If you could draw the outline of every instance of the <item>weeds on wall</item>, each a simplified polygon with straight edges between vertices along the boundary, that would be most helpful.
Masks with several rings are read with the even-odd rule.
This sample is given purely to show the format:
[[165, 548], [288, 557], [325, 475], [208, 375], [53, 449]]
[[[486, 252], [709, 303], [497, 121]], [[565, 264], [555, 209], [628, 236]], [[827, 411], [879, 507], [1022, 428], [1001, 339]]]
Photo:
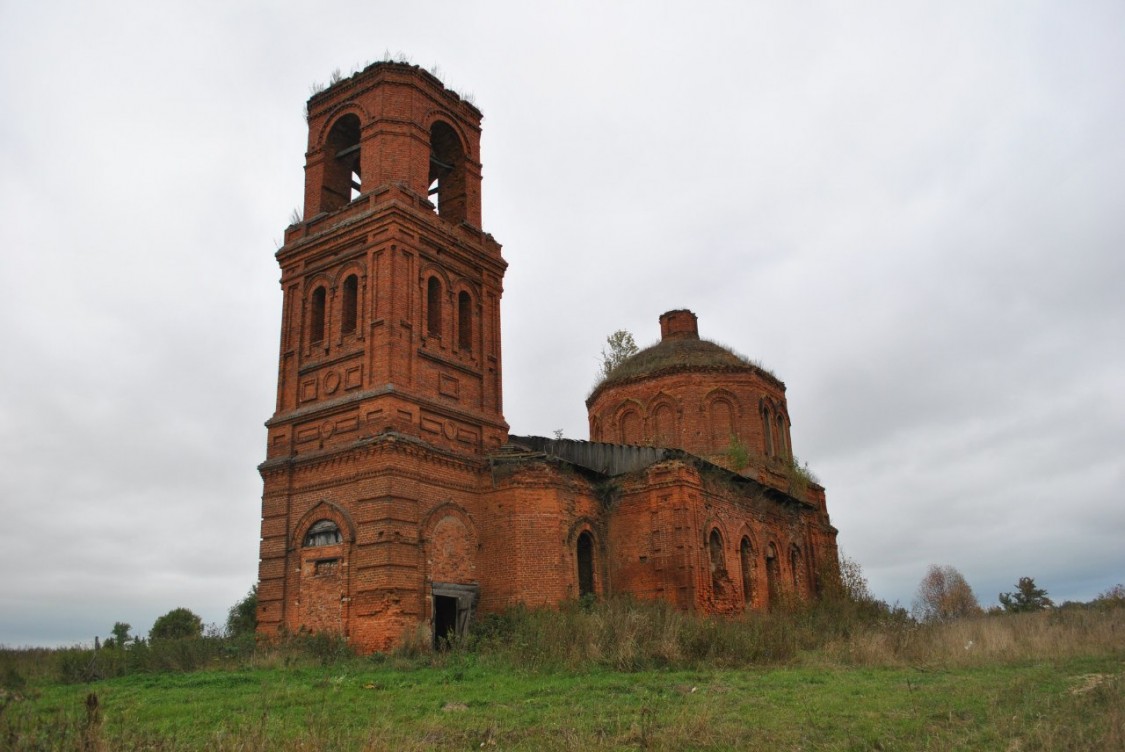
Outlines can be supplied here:
[[726, 457], [729, 464], [730, 469], [736, 472], [740, 472], [749, 465], [750, 459], [749, 451], [745, 444], [735, 435], [731, 434], [726, 453]]

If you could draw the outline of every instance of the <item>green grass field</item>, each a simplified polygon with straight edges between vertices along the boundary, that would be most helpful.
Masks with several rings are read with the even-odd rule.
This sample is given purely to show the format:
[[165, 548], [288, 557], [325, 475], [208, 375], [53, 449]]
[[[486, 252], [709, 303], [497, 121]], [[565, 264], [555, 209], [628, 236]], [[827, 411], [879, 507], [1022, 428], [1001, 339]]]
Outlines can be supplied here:
[[[631, 606], [617, 612], [526, 614], [499, 639], [441, 653], [359, 658], [279, 649], [207, 659], [207, 666], [193, 671], [141, 670], [91, 682], [63, 683], [45, 667], [59, 656], [47, 651], [3, 651], [0, 674], [21, 687], [5, 690], [0, 725], [0, 750], [395, 750], [462, 749], [543, 750], [568, 749], [931, 750], [1125, 750], [1125, 611], [987, 617], [937, 626], [870, 624], [832, 635], [816, 644], [795, 644], [791, 654], [734, 665], [731, 654], [683, 654], [670, 660], [666, 632], [632, 636], [632, 671], [615, 667], [621, 658], [598, 641], [606, 629], [617, 642], [631, 639], [621, 622], [640, 614], [639, 625], [664, 618], [645, 607]], [[560, 639], [568, 628], [572, 645], [529, 645], [546, 634]], [[720, 628], [763, 636], [744, 622], [727, 622]], [[676, 617], [682, 631], [698, 627], [690, 617]], [[783, 635], [780, 625], [765, 634]]]

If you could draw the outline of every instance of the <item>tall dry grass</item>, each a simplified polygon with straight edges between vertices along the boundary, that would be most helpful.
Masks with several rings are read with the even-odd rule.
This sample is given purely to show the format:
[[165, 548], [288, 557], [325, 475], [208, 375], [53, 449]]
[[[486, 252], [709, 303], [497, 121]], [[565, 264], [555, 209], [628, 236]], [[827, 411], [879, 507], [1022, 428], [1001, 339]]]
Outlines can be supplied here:
[[497, 657], [524, 668], [539, 669], [599, 666], [628, 671], [668, 667], [773, 665], [801, 660], [851, 667], [965, 666], [1086, 656], [1125, 656], [1125, 608], [1108, 610], [1082, 609], [972, 617], [943, 623], [919, 624], [902, 611], [878, 603], [829, 600], [811, 604], [795, 604], [775, 612], [747, 614], [729, 619], [699, 616], [678, 611], [663, 603], [616, 599], [596, 604], [569, 603], [556, 610], [514, 609], [482, 619], [468, 643], [454, 647]]
[[958, 668], [990, 664], [1063, 659], [1081, 656], [1100, 657], [1125, 657], [1125, 609], [1104, 610], [1075, 609], [1021, 614], [984, 615], [942, 623], [920, 624], [909, 621], [857, 630], [843, 639], [828, 641], [822, 648], [823, 659], [843, 665], [898, 667], [909, 665]]

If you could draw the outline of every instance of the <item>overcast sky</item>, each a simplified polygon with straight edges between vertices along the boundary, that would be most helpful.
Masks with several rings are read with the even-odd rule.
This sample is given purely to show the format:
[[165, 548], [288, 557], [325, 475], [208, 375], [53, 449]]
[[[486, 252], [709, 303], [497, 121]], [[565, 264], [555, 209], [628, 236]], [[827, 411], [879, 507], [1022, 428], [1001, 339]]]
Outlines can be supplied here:
[[0, 645], [67, 644], [106, 636], [116, 620], [145, 635], [155, 617], [182, 605], [217, 623], [255, 581], [266, 421], [274, 410], [281, 296], [274, 253], [303, 194], [304, 106], [312, 85], [389, 55], [428, 67], [483, 110], [484, 227], [503, 244], [508, 266], [503, 304], [505, 414], [513, 432], [588, 438], [584, 404], [607, 333], [628, 328], [643, 347], [657, 340], [659, 314], [681, 306], [697, 312], [702, 334], [763, 362], [787, 383], [794, 450], [823, 481], [843, 551], [861, 564], [877, 597], [908, 606], [928, 564], [957, 566], [986, 606], [1028, 575], [1058, 600], [1089, 600], [1125, 576], [1125, 3], [1108, 2], [758, 3], [569, 2], [559, 3], [0, 2], [0, 507], [6, 532], [0, 552]]

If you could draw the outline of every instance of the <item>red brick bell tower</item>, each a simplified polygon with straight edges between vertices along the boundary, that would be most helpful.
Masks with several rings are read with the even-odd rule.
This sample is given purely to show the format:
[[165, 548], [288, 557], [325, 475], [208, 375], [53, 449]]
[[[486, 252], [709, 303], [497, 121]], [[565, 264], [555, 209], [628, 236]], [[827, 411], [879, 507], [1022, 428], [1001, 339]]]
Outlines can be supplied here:
[[304, 217], [286, 230], [284, 246], [278, 251], [283, 299], [276, 413], [268, 422], [267, 460], [260, 467], [264, 482], [260, 562], [259, 621], [262, 634], [301, 629], [338, 632], [369, 646], [381, 646], [412, 622], [427, 618], [426, 584], [438, 577], [472, 584], [472, 572], [437, 572], [446, 565], [425, 553], [426, 511], [443, 502], [459, 509], [472, 507], [456, 490], [473, 487], [484, 454], [501, 446], [507, 438], [501, 391], [500, 301], [505, 264], [496, 241], [481, 229], [480, 112], [418, 66], [379, 62], [309, 99]]

